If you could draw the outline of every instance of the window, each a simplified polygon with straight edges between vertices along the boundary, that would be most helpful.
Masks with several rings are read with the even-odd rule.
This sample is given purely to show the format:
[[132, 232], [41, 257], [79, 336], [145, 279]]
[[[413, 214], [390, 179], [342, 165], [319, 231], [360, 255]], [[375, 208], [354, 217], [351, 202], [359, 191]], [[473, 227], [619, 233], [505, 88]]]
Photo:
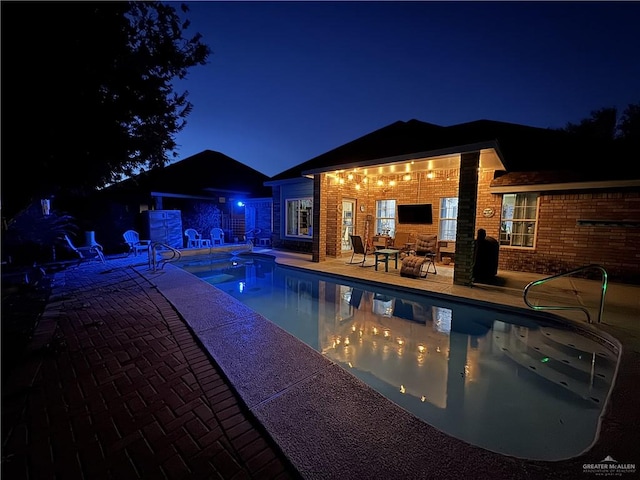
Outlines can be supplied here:
[[440, 204], [439, 221], [439, 240], [448, 241], [455, 241], [456, 239], [457, 220], [458, 212], [458, 197], [449, 197], [447, 198], [441, 198]]
[[308, 237], [312, 236], [312, 198], [305, 198], [303, 199], [296, 199], [286, 200], [286, 236], [297, 236]]
[[396, 200], [378, 200], [376, 203], [376, 226], [375, 233], [383, 235], [395, 236], [395, 232]]
[[533, 248], [536, 228], [538, 194], [505, 194], [503, 197], [501, 218], [500, 243], [502, 245]]

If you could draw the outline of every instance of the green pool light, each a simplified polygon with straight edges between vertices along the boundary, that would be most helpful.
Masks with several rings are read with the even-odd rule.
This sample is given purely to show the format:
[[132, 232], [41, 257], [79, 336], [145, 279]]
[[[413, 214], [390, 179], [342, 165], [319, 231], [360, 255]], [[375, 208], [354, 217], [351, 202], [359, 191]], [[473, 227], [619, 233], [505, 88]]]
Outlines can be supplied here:
[[542, 364], [543, 363], [547, 363], [550, 360], [549, 357], [545, 357], [541, 359]]

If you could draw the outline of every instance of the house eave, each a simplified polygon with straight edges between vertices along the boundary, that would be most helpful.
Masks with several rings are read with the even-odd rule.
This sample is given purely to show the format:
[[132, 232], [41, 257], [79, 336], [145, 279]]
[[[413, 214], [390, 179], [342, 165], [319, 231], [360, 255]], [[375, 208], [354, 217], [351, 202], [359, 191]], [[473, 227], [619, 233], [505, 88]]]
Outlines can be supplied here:
[[[164, 192], [153, 191], [149, 193], [151, 197], [176, 198], [188, 199], [195, 200], [203, 200], [214, 201], [218, 199], [219, 195], [214, 194], [213, 192], [211, 196], [184, 194]], [[244, 196], [245, 194], [241, 192], [234, 192], [227, 190], [223, 192]], [[217, 192], [223, 193], [218, 190]]]
[[493, 194], [515, 193], [528, 192], [558, 191], [565, 190], [583, 190], [640, 187], [640, 180], [612, 180], [608, 181], [569, 182], [559, 183], [540, 184], [522, 185], [511, 185], [490, 187], [489, 192]]
[[[345, 170], [382, 165], [399, 163], [420, 160], [434, 159], [461, 155], [461, 154], [479, 151], [482, 153], [487, 153], [492, 152], [490, 164], [481, 166], [484, 168], [492, 168], [496, 170], [504, 170], [505, 168], [501, 153], [495, 141], [489, 141], [434, 150], [418, 152], [407, 154], [348, 163], [337, 165], [326, 166], [302, 171], [301, 176], [307, 176], [336, 171], [337, 170]], [[434, 169], [439, 167], [435, 166]]]
[[284, 179], [264, 182], [264, 185], [272, 187], [277, 186], [296, 183], [300, 182], [300, 180], [309, 179], [313, 180], [313, 177], [310, 177], [306, 175], [301, 175], [303, 176], [297, 177]]

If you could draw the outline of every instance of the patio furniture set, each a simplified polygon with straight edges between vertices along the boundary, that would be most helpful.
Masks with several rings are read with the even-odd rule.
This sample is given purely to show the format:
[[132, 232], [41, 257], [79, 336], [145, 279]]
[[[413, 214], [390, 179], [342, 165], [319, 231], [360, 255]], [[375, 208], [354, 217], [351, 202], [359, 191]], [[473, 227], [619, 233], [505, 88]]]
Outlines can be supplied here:
[[[428, 273], [438, 274], [435, 263], [438, 244], [437, 235], [418, 234], [413, 242], [411, 234], [398, 234], [392, 242], [380, 244], [382, 248], [368, 249], [360, 235], [350, 235], [353, 251], [349, 264], [358, 264], [363, 267], [373, 266], [377, 272], [379, 263], [384, 263], [385, 272], [389, 272], [389, 262], [393, 260], [395, 269], [398, 269], [398, 260], [401, 264], [400, 272], [401, 276], [417, 278], [425, 278]], [[370, 265], [365, 264], [368, 253], [374, 255], [374, 263]], [[355, 255], [362, 255], [361, 259], [354, 261]], [[395, 248], [385, 248], [386, 244]], [[433, 272], [429, 271], [432, 266]]]

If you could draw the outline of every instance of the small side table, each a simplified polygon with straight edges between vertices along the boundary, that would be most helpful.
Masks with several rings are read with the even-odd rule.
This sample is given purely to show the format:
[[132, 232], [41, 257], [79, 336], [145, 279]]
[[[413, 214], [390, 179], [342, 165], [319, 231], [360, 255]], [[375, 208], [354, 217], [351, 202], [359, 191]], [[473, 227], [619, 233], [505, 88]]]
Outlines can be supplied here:
[[390, 257], [393, 257], [395, 261], [395, 268], [397, 271], [398, 265], [398, 257], [401, 250], [391, 249], [381, 249], [373, 252], [375, 257], [375, 270], [378, 271], [378, 262], [384, 262], [385, 266], [385, 272], [388, 272], [388, 264]]

